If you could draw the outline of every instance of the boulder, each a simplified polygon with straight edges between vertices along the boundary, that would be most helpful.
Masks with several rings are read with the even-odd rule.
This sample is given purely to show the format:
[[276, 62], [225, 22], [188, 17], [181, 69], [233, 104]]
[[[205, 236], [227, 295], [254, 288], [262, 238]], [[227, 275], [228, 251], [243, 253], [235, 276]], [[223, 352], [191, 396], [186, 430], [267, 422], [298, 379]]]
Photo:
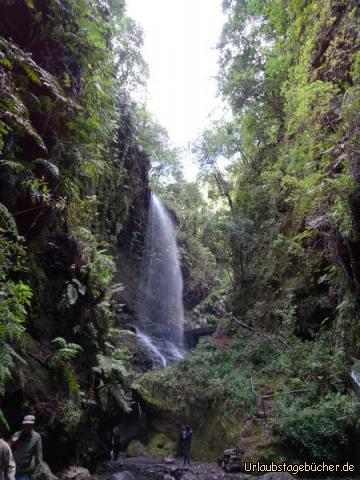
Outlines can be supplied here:
[[242, 459], [244, 452], [244, 450], [240, 448], [231, 448], [233, 449], [228, 449], [224, 451], [223, 457], [219, 462], [226, 472], [232, 472], [241, 471], [242, 467]]
[[128, 457], [138, 457], [147, 456], [148, 454], [146, 447], [140, 441], [136, 440], [132, 440], [129, 444], [126, 452]]
[[92, 477], [88, 469], [78, 466], [70, 466], [70, 467], [60, 473], [59, 476], [60, 480], [91, 480]]
[[36, 468], [34, 472], [31, 476], [32, 480], [58, 480], [58, 477], [53, 474], [50, 469], [47, 463], [43, 462], [41, 462]]

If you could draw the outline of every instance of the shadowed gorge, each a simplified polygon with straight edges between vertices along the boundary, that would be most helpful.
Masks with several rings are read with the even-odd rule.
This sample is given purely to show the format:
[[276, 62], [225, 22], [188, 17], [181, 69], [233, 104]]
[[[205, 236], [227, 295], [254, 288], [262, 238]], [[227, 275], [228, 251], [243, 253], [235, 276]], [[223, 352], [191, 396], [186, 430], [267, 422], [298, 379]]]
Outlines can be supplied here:
[[[48, 468], [62, 480], [121, 480], [246, 480], [245, 462], [272, 464], [352, 464], [354, 471], [342, 471], [340, 478], [357, 478], [360, 465], [360, 152], [360, 6], [357, 0], [210, 0], [202, 12], [203, 0], [0, 0], [0, 433], [6, 442], [20, 427], [24, 415], [36, 415], [36, 429], [43, 439], [45, 463], [37, 466], [30, 480], [55, 480]], [[174, 88], [164, 89], [159, 108], [187, 131], [174, 105], [184, 108], [192, 126], [201, 109], [215, 106], [205, 126], [201, 124], [187, 144], [176, 144], [163, 126], [149, 108], [157, 78], [157, 89], [173, 77], [172, 60], [188, 58], [194, 63], [179, 76], [176, 98], [167, 97]], [[217, 56], [218, 105], [185, 88], [200, 71], [207, 77], [206, 62], [208, 52]], [[181, 466], [189, 445], [179, 436], [182, 425], [191, 426], [190, 469]], [[203, 51], [214, 27], [211, 14], [223, 22], [221, 36]], [[301, 471], [290, 470], [270, 473], [261, 480], [286, 480]], [[310, 471], [305, 477], [329, 478], [330, 471]], [[130, 15], [137, 7], [144, 24], [143, 28]], [[154, 62], [147, 65], [143, 57], [150, 48]], [[184, 94], [199, 101], [183, 102]]]

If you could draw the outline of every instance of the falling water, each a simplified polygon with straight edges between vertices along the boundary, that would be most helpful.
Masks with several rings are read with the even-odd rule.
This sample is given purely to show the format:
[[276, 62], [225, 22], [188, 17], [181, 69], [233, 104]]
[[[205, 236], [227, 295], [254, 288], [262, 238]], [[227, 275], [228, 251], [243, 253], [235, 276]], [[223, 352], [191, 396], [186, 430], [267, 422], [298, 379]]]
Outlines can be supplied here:
[[165, 367], [167, 363], [181, 359], [183, 355], [183, 331], [184, 315], [182, 297], [183, 285], [174, 228], [168, 212], [156, 195], [152, 193], [149, 212], [148, 224], [146, 233], [138, 307], [138, 323], [137, 330], [138, 336], [152, 356], [155, 367]]

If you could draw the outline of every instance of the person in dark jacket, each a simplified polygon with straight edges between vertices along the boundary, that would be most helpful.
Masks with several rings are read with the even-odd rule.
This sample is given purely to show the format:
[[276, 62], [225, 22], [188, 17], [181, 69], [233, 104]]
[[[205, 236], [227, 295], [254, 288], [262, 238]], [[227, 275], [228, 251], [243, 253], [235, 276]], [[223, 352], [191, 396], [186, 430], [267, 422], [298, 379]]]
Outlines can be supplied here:
[[111, 440], [112, 446], [111, 455], [111, 459], [114, 460], [118, 460], [119, 455], [120, 451], [120, 431], [118, 426], [115, 426], [112, 431]]
[[36, 467], [42, 463], [42, 443], [41, 436], [34, 430], [35, 418], [33, 415], [26, 415], [22, 423], [22, 430], [14, 434], [11, 439], [10, 443], [13, 453], [16, 465], [16, 480], [29, 480]]
[[189, 425], [183, 425], [180, 432], [180, 445], [183, 456], [183, 465], [185, 466], [189, 466], [190, 464], [190, 451], [191, 445], [192, 431]]

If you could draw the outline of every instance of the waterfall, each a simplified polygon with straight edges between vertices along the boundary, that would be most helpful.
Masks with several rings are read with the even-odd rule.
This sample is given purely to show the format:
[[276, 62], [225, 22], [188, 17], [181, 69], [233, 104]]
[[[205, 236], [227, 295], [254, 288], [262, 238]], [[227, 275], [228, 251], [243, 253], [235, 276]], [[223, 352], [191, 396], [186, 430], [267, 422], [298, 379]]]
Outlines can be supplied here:
[[137, 329], [138, 337], [151, 354], [153, 359], [154, 367], [164, 367], [170, 362], [176, 361], [182, 358], [184, 350], [183, 343], [183, 332], [184, 316], [182, 296], [183, 284], [174, 227], [169, 214], [163, 204], [153, 192], [151, 198], [143, 259], [138, 305], [138, 322]]

